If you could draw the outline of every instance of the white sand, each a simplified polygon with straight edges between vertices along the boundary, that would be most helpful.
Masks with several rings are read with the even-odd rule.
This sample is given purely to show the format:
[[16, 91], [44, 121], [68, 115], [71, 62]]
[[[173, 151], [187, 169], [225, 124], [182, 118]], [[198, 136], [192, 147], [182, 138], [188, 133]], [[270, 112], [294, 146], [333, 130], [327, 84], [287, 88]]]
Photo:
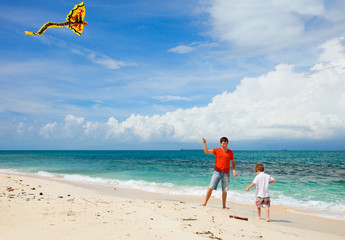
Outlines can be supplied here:
[[[256, 210], [254, 206], [240, 205], [227, 202], [231, 209], [225, 210], [221, 208], [221, 199], [211, 199], [209, 205], [205, 207], [200, 206], [204, 199], [179, 196], [162, 195], [122, 189], [117, 189], [101, 186], [94, 186], [90, 187], [24, 175], [0, 174], [0, 240], [28, 240], [81, 239], [85, 240], [120, 239], [172, 239], [176, 240], [193, 239], [254, 239], [291, 240], [295, 239], [326, 240], [344, 239], [345, 233], [345, 221], [332, 220], [290, 213], [281, 207], [271, 206], [271, 223], [255, 220]], [[249, 218], [248, 221], [233, 219], [228, 215], [235, 215]]]

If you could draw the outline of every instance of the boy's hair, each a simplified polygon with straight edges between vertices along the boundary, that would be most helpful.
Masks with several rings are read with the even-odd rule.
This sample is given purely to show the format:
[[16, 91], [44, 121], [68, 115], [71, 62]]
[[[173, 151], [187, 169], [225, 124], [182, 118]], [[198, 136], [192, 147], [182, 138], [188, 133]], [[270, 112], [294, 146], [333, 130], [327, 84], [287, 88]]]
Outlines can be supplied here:
[[255, 165], [254, 171], [257, 172], [257, 171], [264, 172], [264, 167], [262, 163], [259, 163]]
[[225, 142], [229, 143], [227, 142], [229, 142], [228, 139], [229, 138], [223, 137], [220, 139], [220, 143]]

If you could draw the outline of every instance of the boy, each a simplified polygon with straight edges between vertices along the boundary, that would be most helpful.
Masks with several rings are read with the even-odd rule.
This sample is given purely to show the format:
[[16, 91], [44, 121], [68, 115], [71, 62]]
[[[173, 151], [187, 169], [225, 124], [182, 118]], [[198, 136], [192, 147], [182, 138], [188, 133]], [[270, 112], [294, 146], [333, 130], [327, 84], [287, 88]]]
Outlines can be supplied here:
[[270, 202], [270, 197], [268, 188], [270, 183], [274, 183], [277, 181], [269, 175], [264, 173], [264, 167], [262, 163], [257, 163], [254, 169], [254, 170], [257, 174], [257, 175], [254, 179], [252, 184], [249, 185], [246, 189], [246, 191], [249, 191], [249, 189], [256, 185], [256, 204], [258, 211], [258, 218], [256, 219], [260, 220], [261, 218], [261, 206], [266, 206], [266, 222], [270, 222], [269, 214]]
[[203, 137], [204, 151], [207, 154], [215, 154], [215, 166], [210, 185], [206, 195], [205, 201], [201, 206], [206, 206], [209, 199], [212, 193], [212, 191], [217, 189], [218, 184], [221, 179], [222, 181], [222, 198], [223, 208], [227, 210], [226, 204], [227, 192], [229, 188], [230, 178], [230, 162], [231, 160], [233, 171], [233, 176], [237, 178], [237, 174], [235, 168], [235, 163], [234, 159], [233, 152], [227, 148], [228, 146], [228, 139], [225, 137], [221, 137], [220, 142], [221, 148], [211, 149], [213, 150], [208, 150], [206, 141]]

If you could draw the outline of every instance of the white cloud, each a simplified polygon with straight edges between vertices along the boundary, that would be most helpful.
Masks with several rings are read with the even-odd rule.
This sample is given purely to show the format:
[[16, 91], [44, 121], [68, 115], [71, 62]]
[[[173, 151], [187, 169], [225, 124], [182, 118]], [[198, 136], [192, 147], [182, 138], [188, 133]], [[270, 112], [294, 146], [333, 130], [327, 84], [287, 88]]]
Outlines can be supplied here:
[[23, 135], [24, 133], [24, 127], [25, 127], [23, 122], [20, 122], [17, 127], [17, 134], [19, 135]]
[[154, 97], [153, 98], [158, 100], [162, 102], [173, 101], [189, 101], [190, 99], [186, 97], [177, 96], [167, 95], [166, 96], [162, 96]]
[[57, 134], [58, 132], [57, 126], [57, 122], [52, 122], [54, 123], [49, 123], [44, 126], [40, 129], [40, 135], [46, 138], [58, 138]]
[[77, 54], [85, 57], [90, 61], [97, 64], [101, 65], [109, 69], [118, 69], [124, 66], [134, 66], [137, 64], [133, 63], [128, 63], [114, 59], [101, 53], [96, 52], [88, 49], [83, 48], [85, 49], [78, 48], [80, 49], [76, 49], [70, 50], [75, 54]]
[[238, 47], [246, 47], [258, 51], [263, 49], [268, 50], [276, 50], [304, 43], [309, 43], [323, 41], [339, 33], [339, 28], [343, 29], [344, 22], [344, 18], [335, 17], [340, 9], [327, 9], [324, 5], [324, 1], [320, 0], [307, 0], [293, 1], [283, 0], [279, 1], [269, 0], [216, 0], [211, 2], [210, 6], [206, 10], [210, 17], [210, 24], [212, 28], [210, 34], [217, 39], [235, 44]]
[[345, 132], [345, 55], [344, 48], [341, 44], [343, 38], [337, 38], [327, 42], [321, 46], [323, 52], [320, 57], [320, 63], [315, 65], [305, 72], [295, 72], [294, 66], [285, 64], [277, 65], [275, 69], [265, 74], [255, 78], [244, 78], [234, 92], [225, 92], [214, 97], [211, 103], [204, 107], [196, 107], [188, 109], [181, 109], [161, 115], [148, 116], [132, 115], [127, 119], [121, 122], [112, 117], [105, 123], [98, 123], [86, 122], [84, 118], [77, 117], [70, 115], [66, 117], [63, 124], [49, 123], [41, 129], [42, 136], [49, 137], [59, 136], [72, 138], [81, 136], [90, 138], [109, 139], [120, 141], [135, 139], [146, 142], [161, 140], [168, 140], [186, 142], [198, 140], [203, 136], [214, 140], [224, 135], [234, 140], [287, 139], [330, 139], [344, 136]]
[[168, 52], [172, 52], [176, 53], [183, 54], [191, 52], [195, 50], [195, 48], [185, 45], [180, 45], [174, 48], [169, 49]]
[[344, 42], [345, 37], [340, 37], [342, 38], [333, 39], [324, 44], [323, 44], [319, 47], [322, 49], [327, 49], [327, 51], [325, 51], [321, 54], [320, 59], [321, 61], [326, 62], [331, 62], [335, 60], [337, 61], [342, 60], [344, 56], [345, 48], [342, 44], [339, 43]]
[[94, 53], [91, 53], [87, 55], [87, 58], [91, 61], [98, 64], [102, 65], [110, 69], [116, 69], [120, 68], [120, 67], [125, 65], [124, 62], [115, 60], [115, 59], [110, 58], [106, 56]]
[[81, 117], [76, 117], [72, 115], [67, 115], [64, 120], [64, 123], [60, 124], [56, 122], [46, 124], [45, 126], [41, 128], [40, 133], [40, 135], [46, 138], [51, 138], [49, 137], [58, 138], [77, 138], [82, 137], [85, 135], [84, 131], [84, 127], [85, 119]]

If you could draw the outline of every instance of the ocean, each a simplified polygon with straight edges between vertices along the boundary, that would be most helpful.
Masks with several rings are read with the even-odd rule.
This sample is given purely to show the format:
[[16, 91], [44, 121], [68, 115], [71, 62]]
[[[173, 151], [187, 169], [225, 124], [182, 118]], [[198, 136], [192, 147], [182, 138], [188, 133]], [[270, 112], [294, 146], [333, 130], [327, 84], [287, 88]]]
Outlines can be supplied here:
[[[162, 193], [174, 195], [204, 196], [208, 187], [214, 167], [214, 156], [205, 154], [202, 150], [181, 150], [179, 151], [0, 151], [0, 172], [5, 173], [25, 174], [29, 173], [49, 178], [60, 179], [89, 184], [98, 184], [130, 189], [134, 189], [157, 193]], [[228, 200], [233, 202], [250, 204], [254, 206], [255, 192], [254, 188], [246, 193], [245, 188], [250, 184], [256, 175], [253, 169], [256, 163], [261, 162], [265, 165], [265, 172], [277, 180], [277, 183], [270, 185], [270, 190], [272, 205], [280, 205], [299, 213], [309, 214], [332, 219], [345, 220], [345, 151], [234, 151], [238, 177], [234, 178], [231, 174], [230, 190], [228, 194]], [[213, 196], [221, 199], [221, 185], [218, 190], [213, 192]]]

